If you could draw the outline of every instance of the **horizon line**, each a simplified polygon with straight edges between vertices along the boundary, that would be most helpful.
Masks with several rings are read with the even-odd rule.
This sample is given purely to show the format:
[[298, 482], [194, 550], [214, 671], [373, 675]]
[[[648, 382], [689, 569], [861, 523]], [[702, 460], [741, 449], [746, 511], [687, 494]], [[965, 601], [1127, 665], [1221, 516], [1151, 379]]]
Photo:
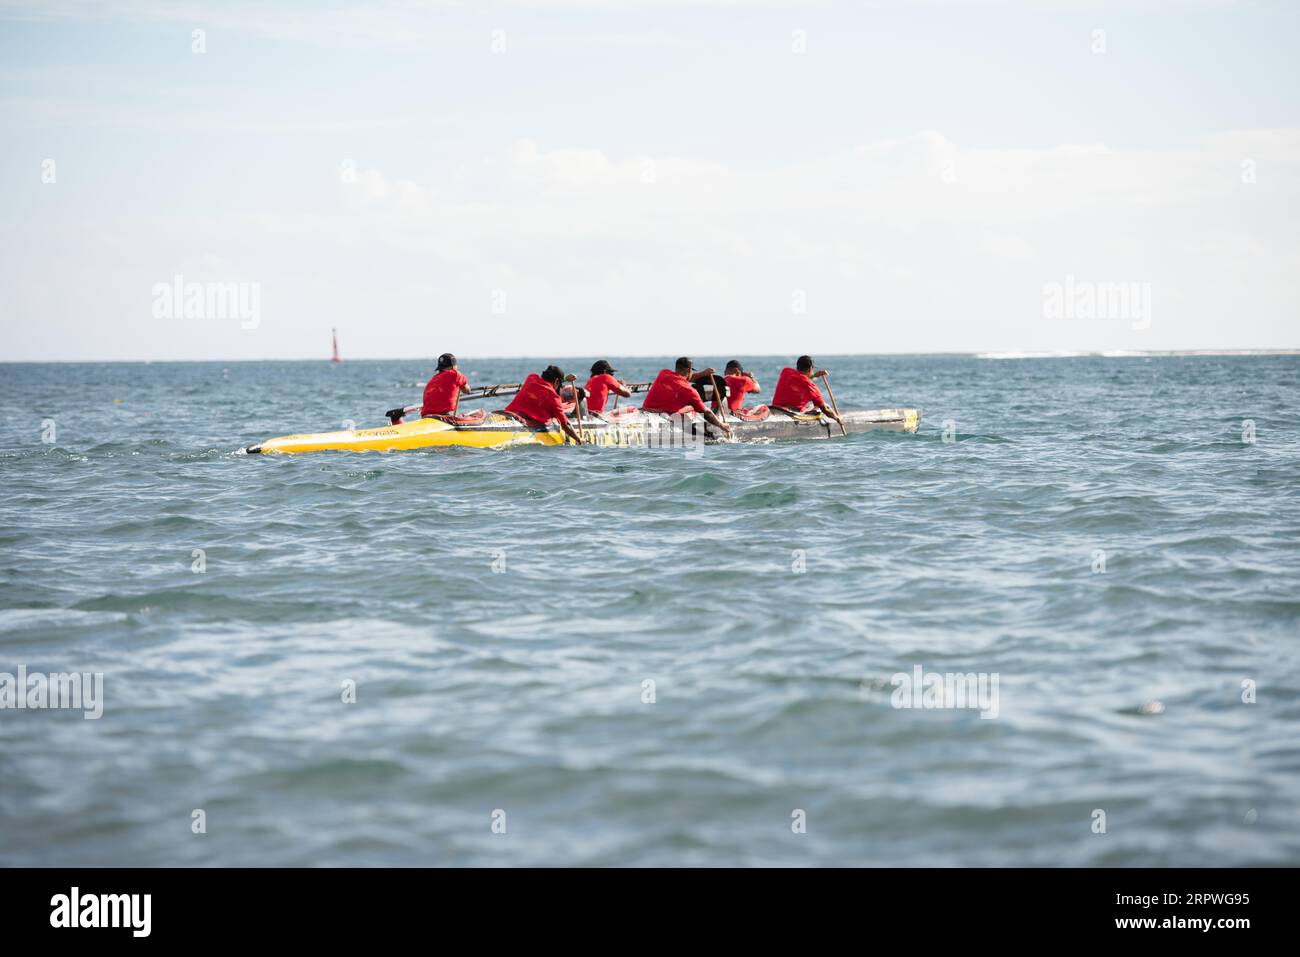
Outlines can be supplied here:
[[[1187, 357], [1204, 356], [1281, 356], [1300, 355], [1300, 346], [1253, 349], [1089, 350], [1009, 350], [918, 352], [819, 352], [821, 356], [843, 358], [960, 357], [994, 359]], [[306, 356], [286, 358], [250, 358], [72, 359], [0, 359], [0, 365], [85, 364], [222, 363], [293, 362], [333, 362], [329, 356]], [[546, 356], [521, 354], [496, 356], [467, 354], [458, 356], [457, 361], [547, 361], [586, 358], [578, 355]], [[348, 362], [435, 361], [437, 356], [432, 355], [412, 357], [378, 356], [357, 356], [341, 359], [340, 364]], [[644, 354], [606, 353], [617, 359], [650, 359], [664, 357], [666, 353]], [[733, 353], [756, 359], [785, 358], [785, 354], [769, 353]]]

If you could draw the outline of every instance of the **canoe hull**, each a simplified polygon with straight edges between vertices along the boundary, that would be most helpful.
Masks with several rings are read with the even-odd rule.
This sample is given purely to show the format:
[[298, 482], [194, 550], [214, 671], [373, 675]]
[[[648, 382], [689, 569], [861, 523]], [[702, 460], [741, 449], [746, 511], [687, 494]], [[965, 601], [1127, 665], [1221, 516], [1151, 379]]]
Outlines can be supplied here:
[[[491, 448], [518, 445], [563, 445], [569, 441], [555, 425], [545, 429], [532, 429], [507, 416], [492, 412], [482, 425], [456, 426], [431, 418], [377, 428], [282, 436], [248, 447], [250, 453], [294, 454], [323, 451], [400, 451], [447, 447]], [[629, 415], [620, 419], [588, 418], [581, 422], [588, 444], [610, 447], [639, 447], [682, 446], [722, 442], [762, 442], [787, 439], [828, 438], [840, 434], [839, 425], [820, 415], [792, 416], [775, 412], [760, 422], [729, 420], [734, 435], [729, 439], [718, 434], [698, 416]], [[916, 432], [921, 416], [916, 409], [852, 410], [844, 414], [846, 430], [851, 433], [873, 431]]]

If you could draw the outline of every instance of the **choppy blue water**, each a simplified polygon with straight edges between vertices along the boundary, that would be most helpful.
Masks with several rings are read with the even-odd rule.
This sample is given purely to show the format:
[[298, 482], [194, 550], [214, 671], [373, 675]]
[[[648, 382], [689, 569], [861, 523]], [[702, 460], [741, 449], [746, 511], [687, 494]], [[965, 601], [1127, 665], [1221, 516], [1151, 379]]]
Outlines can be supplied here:
[[[8, 865], [667, 865], [1203, 865], [1300, 863], [1300, 358], [1235, 357], [997, 360], [952, 357], [828, 358], [840, 407], [918, 406], [926, 414], [920, 435], [870, 434], [817, 442], [711, 447], [697, 460], [676, 451], [574, 448], [283, 457], [242, 455], [241, 447], [272, 435], [382, 422], [383, 409], [417, 399], [429, 362], [0, 365], [0, 672], [104, 672], [104, 717], [90, 721], [71, 711], [0, 710], [0, 863]], [[998, 675], [998, 711], [893, 708], [893, 674], [923, 670]], [[538, 362], [468, 361], [471, 382], [516, 381]], [[644, 379], [662, 363], [624, 359], [622, 373]], [[778, 363], [755, 358], [750, 365], [770, 390]], [[206, 834], [192, 833], [193, 810], [206, 812]], [[1256, 682], [1256, 703], [1243, 703], [1243, 681]]]

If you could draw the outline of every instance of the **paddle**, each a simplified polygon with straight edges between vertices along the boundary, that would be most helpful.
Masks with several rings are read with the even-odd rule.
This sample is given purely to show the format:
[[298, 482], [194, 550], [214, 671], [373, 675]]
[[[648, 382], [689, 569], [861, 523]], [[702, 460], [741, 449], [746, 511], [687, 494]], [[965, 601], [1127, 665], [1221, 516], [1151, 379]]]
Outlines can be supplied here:
[[[466, 401], [499, 396], [511, 395], [517, 393], [522, 386], [521, 382], [514, 384], [499, 384], [487, 386], [477, 387], [459, 397], [460, 401]], [[388, 410], [385, 414], [395, 425], [404, 415], [421, 412], [422, 404], [416, 404], [407, 407]]]
[[[828, 373], [823, 376], [831, 402], [833, 409], [838, 417], [840, 415], [838, 408], [829, 379]], [[842, 435], [848, 435], [841, 416], [839, 423]]]
[[[469, 392], [460, 396], [460, 401], [466, 401], [494, 397], [512, 395], [518, 392], [523, 384], [499, 384], [474, 388]], [[384, 414], [394, 424], [398, 424], [404, 415], [418, 413], [423, 409], [422, 403], [405, 407], [390, 409]], [[647, 391], [652, 383], [630, 384], [629, 389], [634, 393]]]
[[570, 374], [567, 378], [571, 385], [574, 398], [574, 417], [576, 424], [576, 429], [579, 439], [579, 444], [585, 444], [585, 440], [582, 423], [582, 396], [581, 391], [576, 382], [576, 375]]
[[470, 392], [461, 395], [460, 399], [464, 401], [516, 394], [522, 387], [522, 382], [513, 384], [500, 384], [473, 388]]
[[[638, 393], [645, 393], [650, 390], [650, 382], [633, 382], [633, 384], [628, 386], [628, 391], [634, 395]], [[615, 392], [614, 397], [614, 404], [609, 408], [612, 413], [619, 408], [619, 399], [624, 398]], [[623, 385], [627, 385], [626, 381]]]

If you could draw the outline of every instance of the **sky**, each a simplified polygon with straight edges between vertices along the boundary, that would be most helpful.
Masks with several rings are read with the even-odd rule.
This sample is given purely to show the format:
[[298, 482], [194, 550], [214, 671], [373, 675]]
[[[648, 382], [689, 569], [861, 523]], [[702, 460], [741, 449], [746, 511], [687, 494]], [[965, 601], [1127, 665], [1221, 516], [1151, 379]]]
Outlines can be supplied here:
[[0, 361], [323, 358], [336, 327], [344, 357], [506, 356], [1093, 351], [1299, 348], [1300, 332], [1300, 3], [1220, 0], [785, 3], [541, 0], [513, 2], [107, 2], [0, 0]]

